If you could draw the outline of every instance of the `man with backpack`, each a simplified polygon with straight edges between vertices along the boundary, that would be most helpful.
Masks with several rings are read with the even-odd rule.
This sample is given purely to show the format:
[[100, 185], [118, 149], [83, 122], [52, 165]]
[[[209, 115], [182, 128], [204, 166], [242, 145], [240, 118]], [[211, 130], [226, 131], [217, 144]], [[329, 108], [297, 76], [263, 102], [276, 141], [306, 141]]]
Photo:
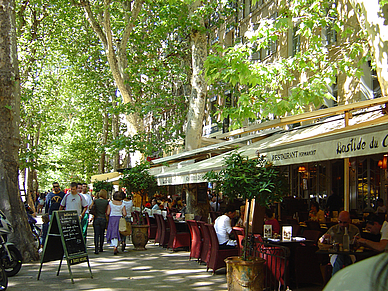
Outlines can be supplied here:
[[71, 192], [65, 195], [61, 202], [61, 204], [59, 210], [64, 210], [62, 209], [71, 210], [76, 210], [78, 215], [79, 215], [80, 223], [85, 215], [85, 214], [88, 204], [84, 197], [77, 191], [77, 183], [72, 181], [71, 186]]
[[65, 193], [60, 190], [60, 187], [58, 182], [54, 182], [53, 185], [53, 191], [49, 193], [46, 197], [45, 209], [45, 213], [48, 213], [51, 221], [52, 212], [58, 210], [59, 210], [60, 206], [62, 200], [65, 195]]

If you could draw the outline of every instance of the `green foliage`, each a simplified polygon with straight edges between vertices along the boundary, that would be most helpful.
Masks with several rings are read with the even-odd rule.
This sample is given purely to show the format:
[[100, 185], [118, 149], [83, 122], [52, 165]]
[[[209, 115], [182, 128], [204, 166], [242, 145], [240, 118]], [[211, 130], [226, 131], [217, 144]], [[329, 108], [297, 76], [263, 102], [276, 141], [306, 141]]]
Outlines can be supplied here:
[[[288, 186], [287, 181], [279, 169], [268, 163], [262, 155], [256, 160], [243, 157], [241, 153], [232, 152], [224, 158], [225, 168], [218, 172], [211, 171], [205, 174], [204, 178], [208, 181], [216, 184], [216, 191], [220, 191], [231, 200], [238, 197], [248, 200], [248, 213], [250, 212], [251, 202], [255, 198], [255, 202], [264, 207], [269, 207], [272, 203], [282, 201], [282, 199], [288, 192]], [[248, 232], [246, 230], [242, 259], [247, 261]], [[247, 225], [249, 225], [249, 214], [247, 220]]]
[[273, 203], [281, 201], [283, 197], [287, 194], [287, 181], [278, 168], [274, 167], [266, 162], [263, 156], [256, 160], [245, 158], [239, 153], [234, 153], [234, 152], [224, 157], [225, 165], [226, 167], [219, 172], [211, 171], [205, 174], [205, 179], [210, 182], [217, 183], [218, 188], [215, 191], [220, 191], [231, 200], [238, 197], [249, 200], [255, 199], [259, 205], [267, 207]]
[[[344, 19], [339, 14], [336, 7], [324, 0], [292, 0], [280, 7], [277, 17], [273, 19], [264, 19], [255, 24], [254, 28], [244, 36], [244, 41], [226, 49], [215, 45], [205, 64], [205, 76], [212, 88], [208, 95], [217, 95], [224, 99], [228, 91], [237, 99], [237, 104], [231, 107], [221, 106], [216, 114], [221, 113], [221, 118], [231, 118], [232, 129], [241, 127], [246, 119], [264, 119], [270, 116], [279, 116], [300, 113], [310, 106], [320, 107], [323, 103], [325, 98], [333, 98], [328, 92], [328, 88], [336, 82], [336, 76], [343, 74], [352, 78], [362, 76], [360, 66], [368, 56], [367, 42], [363, 32], [347, 26]], [[270, 55], [264, 59], [255, 62], [250, 59], [253, 54], [268, 51], [271, 46], [281, 48], [295, 29], [295, 36], [300, 37], [300, 45], [301, 49], [291, 56], [285, 56], [285, 51], [277, 55]], [[337, 38], [343, 40], [340, 46], [332, 43], [328, 44], [324, 37], [326, 28], [336, 32]]]
[[138, 193], [142, 196], [145, 194], [151, 196], [155, 193], [157, 186], [156, 178], [150, 174], [148, 170], [150, 166], [148, 162], [143, 162], [138, 164], [134, 167], [124, 170], [123, 173], [124, 174], [122, 178], [120, 178], [120, 186], [126, 188], [129, 192]]
[[111, 193], [113, 191], [114, 187], [113, 188], [113, 183], [105, 181], [95, 181], [97, 182], [93, 182], [93, 189], [95, 193], [96, 193], [104, 189], [109, 193]]

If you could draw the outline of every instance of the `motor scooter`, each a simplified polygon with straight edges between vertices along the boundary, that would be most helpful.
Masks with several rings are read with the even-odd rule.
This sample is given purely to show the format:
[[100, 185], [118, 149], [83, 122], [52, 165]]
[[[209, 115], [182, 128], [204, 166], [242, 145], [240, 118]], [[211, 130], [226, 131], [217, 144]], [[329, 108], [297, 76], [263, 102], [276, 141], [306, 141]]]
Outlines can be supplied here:
[[[7, 241], [7, 235], [13, 232], [13, 228], [3, 212], [0, 209], [0, 260], [2, 267], [5, 271], [6, 277], [11, 277], [15, 275], [20, 271], [22, 264], [22, 256], [20, 252], [13, 243]], [[0, 277], [0, 283], [2, 278]]]

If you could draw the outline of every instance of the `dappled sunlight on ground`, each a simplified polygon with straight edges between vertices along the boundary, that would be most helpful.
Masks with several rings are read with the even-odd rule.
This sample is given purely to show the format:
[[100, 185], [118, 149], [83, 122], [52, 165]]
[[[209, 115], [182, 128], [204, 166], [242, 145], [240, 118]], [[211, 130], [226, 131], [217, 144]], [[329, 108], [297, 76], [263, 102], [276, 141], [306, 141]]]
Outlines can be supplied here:
[[56, 275], [60, 261], [44, 262], [39, 282], [37, 278], [40, 262], [24, 264], [18, 275], [9, 279], [9, 290], [26, 290], [26, 285], [31, 290], [109, 290], [119, 291], [130, 290], [223, 290], [227, 290], [225, 272], [213, 276], [210, 271], [206, 273], [206, 265], [198, 264], [196, 260], [189, 261], [189, 252], [185, 251], [173, 252], [149, 243], [146, 251], [133, 251], [133, 245], [128, 243], [125, 252], [114, 256], [112, 247], [104, 247], [104, 252], [96, 255], [94, 251], [92, 236], [93, 232], [90, 227], [87, 241], [89, 258], [93, 279], [91, 277], [86, 263], [70, 266], [75, 283], [72, 285], [66, 261], [62, 262], [59, 276]]

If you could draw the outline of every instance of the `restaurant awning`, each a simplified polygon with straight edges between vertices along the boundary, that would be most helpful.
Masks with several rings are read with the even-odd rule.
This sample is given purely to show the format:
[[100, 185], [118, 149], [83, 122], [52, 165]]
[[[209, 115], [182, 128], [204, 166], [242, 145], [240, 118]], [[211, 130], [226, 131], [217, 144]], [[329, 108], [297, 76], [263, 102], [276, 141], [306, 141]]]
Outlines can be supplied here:
[[200, 155], [212, 154], [213, 153], [220, 154], [246, 145], [248, 141], [256, 142], [269, 136], [274, 133], [281, 131], [278, 127], [274, 129], [268, 129], [264, 130], [259, 133], [249, 133], [245, 136], [239, 138], [235, 138], [231, 140], [220, 142], [204, 147], [161, 158], [156, 159], [151, 161], [155, 165], [166, 163], [171, 163], [179, 161], [183, 161], [185, 159], [192, 159]]
[[91, 181], [92, 183], [97, 181], [101, 181], [114, 182], [118, 181], [122, 175], [121, 173], [117, 172], [113, 172], [109, 173], [99, 174], [91, 176]]
[[345, 158], [383, 153], [388, 151], [388, 129], [387, 125], [388, 121], [388, 116], [383, 115], [379, 112], [373, 112], [353, 117], [349, 122], [349, 126], [345, 127], [343, 119], [327, 122], [317, 125], [278, 134], [266, 139], [261, 143], [252, 144], [241, 149], [244, 150], [244, 154], [250, 158], [254, 158], [260, 155], [266, 156], [267, 160], [277, 166]]
[[[298, 128], [294, 130], [282, 131], [253, 144], [235, 150], [250, 158], [256, 158], [260, 155], [265, 155], [270, 162], [277, 166], [350, 157], [368, 155], [388, 152], [388, 116], [382, 114], [381, 111], [372, 111], [353, 116], [349, 121], [349, 126], [345, 127], [344, 116], [337, 116], [328, 118], [321, 122], [307, 126]], [[227, 153], [177, 169], [169, 171], [156, 175], [158, 185], [176, 185], [181, 184], [206, 182], [203, 178], [204, 174], [211, 170], [218, 171], [223, 168], [223, 157], [229, 153]]]

